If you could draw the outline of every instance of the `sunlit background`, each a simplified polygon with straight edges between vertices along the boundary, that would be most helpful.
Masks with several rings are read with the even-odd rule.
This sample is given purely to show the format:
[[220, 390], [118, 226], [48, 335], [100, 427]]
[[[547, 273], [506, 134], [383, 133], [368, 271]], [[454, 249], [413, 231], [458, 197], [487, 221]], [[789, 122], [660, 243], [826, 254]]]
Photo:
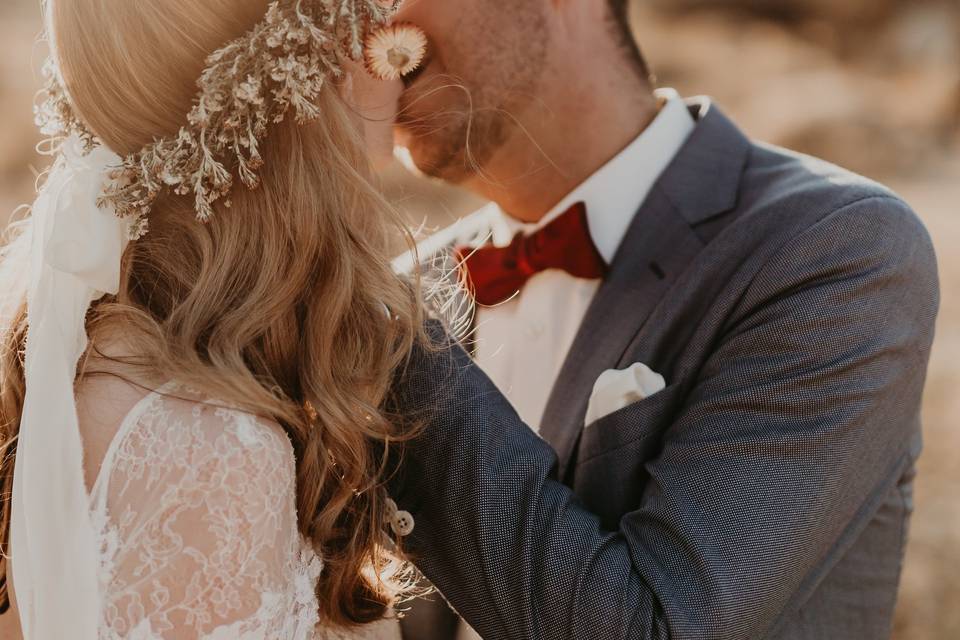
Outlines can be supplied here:
[[[943, 305], [925, 401], [926, 448], [917, 482], [916, 503], [895, 628], [897, 640], [952, 640], [960, 637], [960, 435], [956, 427], [960, 413], [960, 297], [953, 293], [960, 291], [960, 0], [639, 0], [635, 9], [637, 34], [661, 84], [678, 88], [684, 95], [711, 94], [752, 136], [823, 157], [892, 186], [918, 211], [933, 235], [941, 263]], [[0, 0], [0, 222], [19, 205], [32, 200], [34, 176], [44, 163], [33, 151], [38, 138], [31, 124], [32, 97], [39, 85], [37, 69], [46, 52], [35, 43], [39, 29], [39, 0]], [[481, 203], [454, 190], [411, 180], [395, 167], [384, 174], [390, 193], [409, 211], [413, 222], [442, 227]]]

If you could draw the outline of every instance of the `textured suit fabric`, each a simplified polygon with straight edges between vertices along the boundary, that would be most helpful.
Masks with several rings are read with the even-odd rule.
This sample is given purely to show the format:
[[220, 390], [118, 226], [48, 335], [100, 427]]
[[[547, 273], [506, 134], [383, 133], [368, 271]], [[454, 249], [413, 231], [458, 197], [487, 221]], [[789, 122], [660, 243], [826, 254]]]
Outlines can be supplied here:
[[[920, 446], [919, 409], [939, 299], [935, 259], [928, 233], [907, 205], [883, 187], [817, 160], [747, 140], [718, 109], [703, 99], [690, 104], [698, 122], [696, 130], [642, 206], [575, 340], [546, 410], [538, 439], [462, 350], [417, 350], [396, 388], [396, 410], [426, 419], [424, 434], [408, 446], [391, 490], [417, 523], [406, 543], [421, 569], [459, 613], [486, 639], [638, 638], [708, 639], [868, 639], [888, 637], [905, 542], [914, 465]], [[582, 428], [592, 384], [602, 371], [643, 362], [666, 377], [667, 389]]]

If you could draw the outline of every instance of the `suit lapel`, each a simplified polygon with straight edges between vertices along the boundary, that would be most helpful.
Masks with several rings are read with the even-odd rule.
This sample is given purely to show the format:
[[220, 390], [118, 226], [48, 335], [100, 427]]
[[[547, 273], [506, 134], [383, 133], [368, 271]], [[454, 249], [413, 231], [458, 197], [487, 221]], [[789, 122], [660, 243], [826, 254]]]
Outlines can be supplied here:
[[706, 99], [689, 104], [698, 122], [695, 131], [659, 180], [634, 218], [606, 277], [590, 306], [554, 386], [541, 423], [540, 433], [557, 451], [559, 459], [559, 477], [564, 478], [582, 428], [587, 406], [595, 381], [603, 371], [620, 366], [628, 345], [641, 330], [659, 302], [704, 246], [695, 229], [697, 224], [727, 212], [735, 207], [740, 178], [749, 150], [749, 141]]
[[586, 314], [551, 393], [541, 424], [541, 434], [556, 450], [560, 459], [560, 478], [564, 477], [568, 463], [581, 430], [589, 398], [596, 380], [603, 371], [616, 367], [624, 351], [678, 275], [700, 250], [703, 245], [659, 189], [655, 188], [636, 217], [644, 219], [644, 224], [632, 224], [607, 277], [602, 284]]

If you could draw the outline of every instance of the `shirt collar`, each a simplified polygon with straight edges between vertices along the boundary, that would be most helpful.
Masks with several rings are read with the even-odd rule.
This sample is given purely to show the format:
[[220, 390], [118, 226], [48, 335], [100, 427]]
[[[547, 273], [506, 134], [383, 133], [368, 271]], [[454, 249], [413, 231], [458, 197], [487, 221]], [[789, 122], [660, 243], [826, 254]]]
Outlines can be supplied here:
[[695, 121], [677, 92], [672, 89], [657, 89], [656, 94], [661, 104], [660, 111], [654, 120], [635, 140], [564, 198], [537, 223], [523, 223], [498, 210], [499, 215], [494, 216], [492, 241], [498, 245], [507, 244], [517, 232], [530, 233], [548, 224], [578, 202], [586, 203], [590, 234], [599, 252], [607, 263], [611, 264], [633, 218], [660, 176], [669, 165], [695, 128]]

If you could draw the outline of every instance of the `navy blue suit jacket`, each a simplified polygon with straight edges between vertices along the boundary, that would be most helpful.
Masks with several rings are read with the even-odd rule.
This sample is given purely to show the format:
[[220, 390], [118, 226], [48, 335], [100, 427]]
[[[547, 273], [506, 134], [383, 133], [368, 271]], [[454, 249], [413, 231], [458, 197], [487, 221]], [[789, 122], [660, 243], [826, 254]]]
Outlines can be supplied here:
[[[397, 389], [399, 410], [429, 417], [424, 434], [409, 446], [392, 491], [417, 522], [407, 544], [423, 572], [482, 637], [494, 640], [625, 639], [847, 639], [888, 637], [903, 555], [914, 465], [920, 446], [920, 403], [938, 303], [936, 263], [928, 234], [908, 206], [885, 188], [820, 161], [748, 140], [716, 107], [703, 100], [690, 102], [697, 128], [641, 207], [588, 313], [556, 384], [537, 438], [462, 350], [417, 350]], [[584, 418], [593, 383], [602, 371], [643, 362], [666, 377], [667, 389], [585, 427]]]

